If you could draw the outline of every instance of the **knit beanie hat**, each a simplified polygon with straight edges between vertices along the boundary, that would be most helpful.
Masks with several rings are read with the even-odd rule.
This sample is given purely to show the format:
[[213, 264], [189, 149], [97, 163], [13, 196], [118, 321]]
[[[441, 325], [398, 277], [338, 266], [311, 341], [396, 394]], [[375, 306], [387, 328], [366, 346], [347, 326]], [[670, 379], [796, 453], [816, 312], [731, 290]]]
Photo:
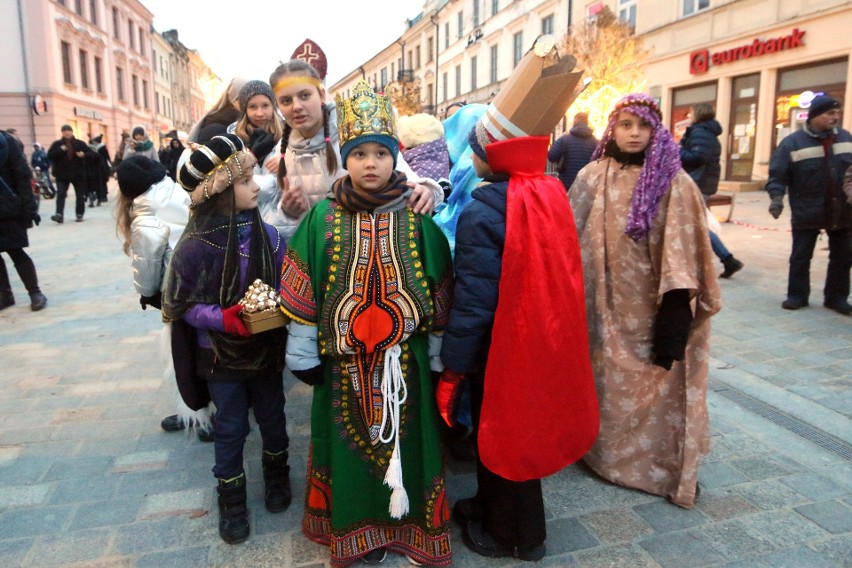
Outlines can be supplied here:
[[144, 127], [141, 126], [137, 126], [133, 128], [132, 132], [132, 136], [134, 137], [138, 135], [145, 136], [146, 133]]
[[245, 115], [248, 103], [255, 95], [264, 95], [269, 98], [274, 108], [276, 104], [275, 100], [275, 96], [269, 84], [263, 81], [257, 80], [253, 80], [246, 83], [241, 89], [239, 93], [238, 99], [240, 107], [240, 114]]
[[120, 191], [125, 198], [133, 199], [145, 193], [153, 185], [163, 180], [167, 173], [165, 167], [143, 155], [136, 154], [121, 161], [116, 168], [116, 175]]
[[831, 110], [840, 109], [840, 103], [832, 97], [827, 95], [819, 95], [812, 100], [808, 113], [807, 122], [809, 122], [814, 118]]
[[69, 125], [68, 124], [64, 124], [61, 128], [61, 131], [72, 131], [73, 133], [73, 128]]

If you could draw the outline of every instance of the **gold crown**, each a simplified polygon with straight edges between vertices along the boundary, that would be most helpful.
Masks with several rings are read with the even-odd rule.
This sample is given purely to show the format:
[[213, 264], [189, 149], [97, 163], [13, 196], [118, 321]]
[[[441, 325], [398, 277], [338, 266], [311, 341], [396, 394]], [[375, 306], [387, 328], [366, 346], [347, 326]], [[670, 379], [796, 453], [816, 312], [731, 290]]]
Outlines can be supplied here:
[[377, 94], [365, 81], [359, 80], [354, 87], [352, 97], [347, 100], [338, 94], [335, 98], [338, 123], [338, 131], [341, 148], [355, 139], [367, 135], [385, 135], [397, 139], [396, 127], [391, 103], [388, 97]]

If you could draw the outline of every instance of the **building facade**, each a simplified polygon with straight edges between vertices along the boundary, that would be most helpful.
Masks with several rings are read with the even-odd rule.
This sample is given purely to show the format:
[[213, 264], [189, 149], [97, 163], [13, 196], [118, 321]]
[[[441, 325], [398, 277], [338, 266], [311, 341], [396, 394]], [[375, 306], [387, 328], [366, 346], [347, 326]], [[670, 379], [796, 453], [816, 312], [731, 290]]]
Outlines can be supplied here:
[[651, 53], [643, 65], [646, 91], [659, 100], [667, 123], [678, 137], [686, 129], [689, 106], [699, 102], [711, 103], [723, 128], [722, 178], [732, 183], [766, 179], [770, 156], [779, 140], [803, 124], [811, 97], [826, 92], [843, 102], [845, 128], [852, 124], [852, 101], [846, 94], [852, 86], [848, 63], [852, 49], [852, 2], [846, 0], [434, 0], [425, 3], [421, 14], [410, 21], [402, 37], [328, 89], [345, 95], [361, 77], [380, 89], [393, 79], [412, 78], [420, 83], [422, 109], [443, 118], [446, 108], [457, 102], [489, 102], [539, 33], [551, 33], [560, 37], [606, 8], [633, 27]]
[[16, 128], [29, 153], [33, 141], [48, 145], [59, 137], [62, 124], [71, 124], [77, 138], [87, 140], [101, 134], [111, 155], [117, 150], [121, 133], [139, 125], [145, 127], [155, 144], [171, 129], [188, 132], [194, 120], [216, 97], [209, 89], [220, 89], [221, 82], [199, 55], [180, 43], [176, 29], [160, 35], [152, 28], [153, 14], [138, 0], [0, 0], [0, 31], [9, 64], [0, 75], [0, 128]]
[[852, 38], [848, 32], [852, 23], [852, 4], [847, 0], [716, 0], [669, 2], [665, 0], [644, 0], [636, 3], [636, 29], [653, 53], [644, 65], [648, 93], [660, 99], [663, 112], [677, 138], [688, 125], [687, 114], [691, 105], [702, 101], [713, 105], [722, 128], [722, 178], [734, 183], [766, 180], [770, 156], [780, 140], [804, 124], [811, 98], [825, 92], [841, 101], [844, 112], [843, 125], [848, 129], [852, 123], [852, 100], [846, 95], [852, 87], [849, 64], [852, 53]]
[[157, 32], [152, 32], [152, 65], [154, 92], [155, 129], [161, 138], [174, 127], [172, 94], [171, 90], [172, 84], [172, 70], [171, 66], [172, 52], [170, 44]]
[[0, 10], [6, 16], [0, 25], [9, 50], [6, 55], [10, 65], [0, 77], [0, 113], [4, 128], [16, 127], [28, 149], [34, 140], [46, 145], [60, 137], [60, 129], [63, 124], [71, 125], [77, 137], [84, 140], [102, 134], [111, 154], [116, 150], [121, 132], [139, 124], [151, 127], [154, 119], [151, 63], [151, 27], [153, 16], [138, 0], [0, 0]]

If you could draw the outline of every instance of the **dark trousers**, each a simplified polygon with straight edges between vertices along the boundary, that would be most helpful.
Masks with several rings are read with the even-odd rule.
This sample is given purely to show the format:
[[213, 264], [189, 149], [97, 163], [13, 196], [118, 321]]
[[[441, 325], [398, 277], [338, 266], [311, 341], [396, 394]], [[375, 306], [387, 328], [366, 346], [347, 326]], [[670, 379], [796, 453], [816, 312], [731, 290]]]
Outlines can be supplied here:
[[243, 472], [243, 447], [250, 430], [248, 414], [250, 406], [254, 409], [255, 418], [260, 430], [263, 450], [275, 454], [287, 450], [289, 446], [284, 410], [285, 398], [283, 387], [282, 373], [277, 371], [259, 375], [255, 378], [238, 381], [208, 381], [208, 387], [212, 400], [216, 406], [214, 444], [216, 462], [212, 471], [217, 478], [228, 479], [238, 476]]
[[[483, 514], [483, 528], [494, 538], [504, 544], [522, 549], [532, 548], [544, 542], [546, 538], [545, 516], [540, 479], [519, 482], [508, 480], [489, 470], [479, 459], [477, 465], [477, 482], [478, 486], [476, 500], [480, 506]], [[483, 397], [483, 375], [477, 375], [470, 379], [473, 420], [478, 430]]]
[[[850, 293], [850, 268], [852, 268], [852, 232], [849, 228], [827, 232], [829, 241], [829, 259], [824, 290], [824, 298], [826, 302], [845, 301]], [[792, 300], [807, 301], [810, 293], [810, 264], [820, 231], [816, 229], [792, 229], [793, 242], [790, 260], [787, 297]]]
[[[32, 259], [27, 255], [23, 249], [14, 249], [5, 251], [10, 257], [21, 280], [29, 293], [32, 294], [40, 292], [36, 270]], [[4, 259], [0, 255], [0, 293], [10, 295], [12, 294], [10, 282]]]
[[79, 216], [83, 215], [85, 211], [85, 203], [87, 191], [82, 183], [75, 181], [69, 181], [57, 179], [56, 213], [60, 215], [64, 215], [64, 208], [69, 186], [73, 183], [76, 201], [75, 214]]

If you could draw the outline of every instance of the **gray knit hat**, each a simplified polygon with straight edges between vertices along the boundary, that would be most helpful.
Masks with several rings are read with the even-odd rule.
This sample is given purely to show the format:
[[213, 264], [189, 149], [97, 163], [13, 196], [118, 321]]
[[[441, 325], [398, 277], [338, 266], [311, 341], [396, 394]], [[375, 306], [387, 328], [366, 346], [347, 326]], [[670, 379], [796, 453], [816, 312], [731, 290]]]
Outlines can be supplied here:
[[276, 104], [275, 96], [269, 84], [263, 81], [257, 80], [253, 80], [246, 83], [240, 90], [238, 98], [241, 114], [245, 114], [248, 103], [251, 98], [259, 94], [267, 96], [270, 100], [274, 108]]

